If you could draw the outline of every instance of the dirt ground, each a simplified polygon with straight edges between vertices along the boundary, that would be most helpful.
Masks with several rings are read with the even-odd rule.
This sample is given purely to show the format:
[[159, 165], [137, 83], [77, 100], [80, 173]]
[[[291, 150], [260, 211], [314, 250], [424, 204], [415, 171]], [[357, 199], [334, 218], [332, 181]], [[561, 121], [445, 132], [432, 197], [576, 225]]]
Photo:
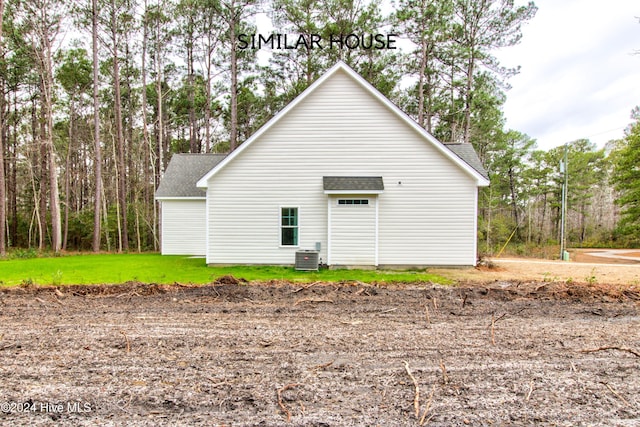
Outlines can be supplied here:
[[278, 283], [260, 284], [236, 283], [229, 277], [220, 284], [193, 287], [132, 284], [100, 287], [20, 288], [0, 290], [0, 425], [113, 425], [338, 426], [466, 426], [542, 425], [639, 426], [640, 420], [640, 287], [587, 283], [502, 281], [446, 287], [427, 283], [420, 285], [373, 286], [359, 283], [295, 285]]
[[467, 281], [477, 283], [485, 283], [502, 280], [554, 282], [554, 281], [592, 283], [616, 285], [640, 285], [640, 258], [636, 261], [628, 259], [630, 255], [640, 256], [640, 251], [633, 253], [625, 253], [627, 259], [605, 258], [596, 256], [592, 254], [607, 251], [592, 249], [571, 249], [571, 261], [560, 261], [525, 258], [493, 258], [489, 260], [493, 268], [457, 269], [432, 269], [431, 271], [461, 281]]

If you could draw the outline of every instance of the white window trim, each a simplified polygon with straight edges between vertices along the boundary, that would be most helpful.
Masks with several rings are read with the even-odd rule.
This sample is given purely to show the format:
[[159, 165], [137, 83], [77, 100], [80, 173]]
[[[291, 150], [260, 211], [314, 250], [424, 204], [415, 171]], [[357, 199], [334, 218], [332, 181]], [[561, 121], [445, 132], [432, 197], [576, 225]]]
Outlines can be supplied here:
[[[299, 205], [287, 204], [280, 204], [278, 210], [278, 245], [280, 249], [300, 248], [301, 232], [301, 220], [300, 222], [301, 215], [301, 210]], [[282, 208], [292, 208], [297, 209], [298, 222], [297, 226], [298, 230], [298, 234], [297, 245], [282, 245]]]

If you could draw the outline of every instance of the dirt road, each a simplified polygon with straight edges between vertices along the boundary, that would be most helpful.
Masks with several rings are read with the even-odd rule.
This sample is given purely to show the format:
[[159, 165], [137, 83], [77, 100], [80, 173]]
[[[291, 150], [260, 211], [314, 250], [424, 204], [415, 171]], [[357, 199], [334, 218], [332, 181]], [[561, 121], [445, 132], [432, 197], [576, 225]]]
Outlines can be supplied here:
[[491, 285], [453, 288], [434, 285], [379, 287], [356, 284], [328, 285], [226, 285], [195, 287], [132, 285], [115, 287], [1, 290], [0, 297], [0, 425], [66, 425], [387, 426], [591, 425], [632, 426], [640, 425], [640, 291], [631, 287], [623, 289], [561, 283], [495, 282]]
[[456, 280], [478, 283], [488, 283], [501, 280], [516, 281], [534, 281], [547, 282], [560, 281], [572, 283], [580, 282], [594, 284], [606, 284], [623, 286], [632, 285], [640, 285], [640, 250], [633, 250], [576, 249], [571, 251], [571, 261], [563, 261], [523, 258], [493, 258], [489, 260], [493, 268], [435, 269], [430, 270]]

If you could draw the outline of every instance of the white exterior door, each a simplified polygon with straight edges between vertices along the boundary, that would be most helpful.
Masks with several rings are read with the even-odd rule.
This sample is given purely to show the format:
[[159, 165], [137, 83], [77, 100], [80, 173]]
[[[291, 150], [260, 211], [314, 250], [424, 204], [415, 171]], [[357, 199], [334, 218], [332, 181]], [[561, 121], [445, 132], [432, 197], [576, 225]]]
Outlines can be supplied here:
[[329, 248], [329, 265], [343, 265], [348, 266], [377, 265], [378, 222], [377, 217], [377, 197], [356, 195], [354, 196], [332, 196], [328, 198], [329, 208], [328, 234]]

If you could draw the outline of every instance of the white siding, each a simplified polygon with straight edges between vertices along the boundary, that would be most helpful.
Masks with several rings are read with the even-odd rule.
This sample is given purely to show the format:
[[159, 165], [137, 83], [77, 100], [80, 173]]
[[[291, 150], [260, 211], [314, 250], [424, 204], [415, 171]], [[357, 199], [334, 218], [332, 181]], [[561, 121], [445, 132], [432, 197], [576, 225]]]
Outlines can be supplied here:
[[476, 181], [402, 120], [343, 71], [339, 70], [325, 81], [234, 159], [210, 178], [208, 183], [209, 213], [207, 263], [246, 263], [293, 264], [295, 248], [279, 247], [279, 207], [284, 206], [299, 206], [299, 249], [315, 249], [315, 241], [322, 244], [321, 258], [326, 261], [328, 229], [327, 195], [323, 193], [322, 176], [383, 176], [386, 191], [379, 195], [379, 265], [471, 265], [475, 263]]
[[205, 255], [206, 251], [206, 242], [205, 223], [206, 217], [205, 200], [162, 200], [162, 246], [161, 250], [163, 255]]

